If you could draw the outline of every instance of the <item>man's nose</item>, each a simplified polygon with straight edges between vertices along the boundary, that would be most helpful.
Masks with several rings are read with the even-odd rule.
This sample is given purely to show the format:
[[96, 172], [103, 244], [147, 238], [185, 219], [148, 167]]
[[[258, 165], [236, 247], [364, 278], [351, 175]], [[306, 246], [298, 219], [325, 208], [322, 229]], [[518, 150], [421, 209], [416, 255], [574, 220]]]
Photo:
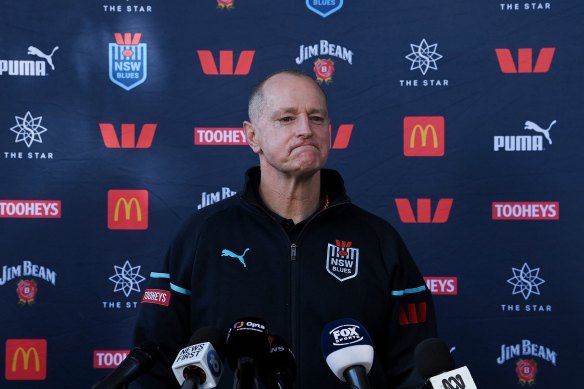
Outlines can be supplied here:
[[297, 127], [296, 132], [298, 136], [308, 136], [312, 135], [312, 131], [311, 126], [310, 119], [307, 115], [303, 114], [301, 115], [300, 115], [297, 122], [298, 126]]

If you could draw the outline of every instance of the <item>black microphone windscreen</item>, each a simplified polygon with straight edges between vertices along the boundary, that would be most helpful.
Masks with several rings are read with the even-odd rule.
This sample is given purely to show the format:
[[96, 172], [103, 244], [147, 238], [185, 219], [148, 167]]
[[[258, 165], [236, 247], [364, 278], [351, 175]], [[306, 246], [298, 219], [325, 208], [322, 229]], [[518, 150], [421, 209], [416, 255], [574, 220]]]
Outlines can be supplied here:
[[425, 379], [432, 377], [447, 371], [453, 370], [455, 366], [454, 360], [446, 344], [441, 340], [437, 338], [429, 338], [419, 343], [416, 347], [414, 356], [416, 367], [421, 376]]
[[282, 381], [286, 388], [291, 387], [296, 377], [296, 363], [294, 354], [284, 339], [278, 335], [273, 334], [268, 337], [270, 345], [270, 352], [260, 362], [259, 367], [260, 379], [267, 388], [272, 388], [277, 387], [279, 381]]
[[225, 352], [226, 346], [224, 333], [218, 329], [213, 327], [202, 327], [195, 331], [189, 340], [188, 347], [196, 344], [208, 342], [211, 343], [216, 352], [218, 353], [220, 358], [223, 360], [225, 356]]
[[241, 357], [246, 357], [251, 358], [257, 361], [265, 357], [269, 352], [270, 348], [267, 328], [265, 322], [261, 319], [254, 317], [246, 317], [234, 322], [229, 331], [227, 337], [227, 359], [230, 366], [234, 371], [237, 364], [237, 360]]

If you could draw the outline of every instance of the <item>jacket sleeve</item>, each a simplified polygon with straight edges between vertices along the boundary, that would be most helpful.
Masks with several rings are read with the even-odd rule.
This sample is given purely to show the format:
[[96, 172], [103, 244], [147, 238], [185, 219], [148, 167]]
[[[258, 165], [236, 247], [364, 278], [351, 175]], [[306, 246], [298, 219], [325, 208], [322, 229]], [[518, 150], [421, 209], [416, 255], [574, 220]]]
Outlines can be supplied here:
[[385, 252], [389, 255], [386, 259], [390, 279], [388, 312], [386, 317], [384, 345], [381, 358], [390, 388], [401, 389], [419, 389], [423, 384], [424, 380], [416, 371], [414, 361], [414, 351], [416, 347], [422, 340], [437, 336], [437, 329], [434, 305], [431, 294], [426, 285], [404, 242], [394, 228], [389, 240], [384, 240]]
[[181, 349], [186, 347], [190, 336], [190, 288], [189, 283], [192, 266], [194, 242], [182, 238], [184, 230], [175, 240], [169, 249], [162, 265], [159, 270], [151, 273], [148, 281], [148, 285], [143, 294], [134, 331], [134, 344], [138, 346], [149, 340], [160, 347], [160, 357], [151, 370], [142, 376], [130, 387], [135, 388], [178, 388], [179, 386], [171, 367], [174, 360]]

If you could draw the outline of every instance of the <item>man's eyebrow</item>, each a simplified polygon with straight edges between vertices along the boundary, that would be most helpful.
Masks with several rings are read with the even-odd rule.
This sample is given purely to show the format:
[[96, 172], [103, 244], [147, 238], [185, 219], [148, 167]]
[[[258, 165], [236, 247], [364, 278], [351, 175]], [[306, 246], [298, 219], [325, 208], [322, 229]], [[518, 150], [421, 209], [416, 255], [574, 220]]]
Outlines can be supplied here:
[[280, 116], [280, 115], [288, 113], [295, 114], [298, 112], [297, 108], [291, 107], [287, 108], [284, 108], [278, 109], [273, 112], [271, 116], [274, 117]]

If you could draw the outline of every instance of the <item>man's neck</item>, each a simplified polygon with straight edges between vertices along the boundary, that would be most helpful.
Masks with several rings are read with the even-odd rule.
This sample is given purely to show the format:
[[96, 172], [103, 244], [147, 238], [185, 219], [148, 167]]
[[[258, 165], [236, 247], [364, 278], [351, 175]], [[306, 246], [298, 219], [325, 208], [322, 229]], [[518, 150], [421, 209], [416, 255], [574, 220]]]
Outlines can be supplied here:
[[276, 176], [275, 177], [262, 173], [259, 189], [259, 194], [267, 207], [279, 215], [287, 219], [292, 219], [296, 224], [306, 219], [319, 209], [320, 203], [320, 182], [321, 178], [320, 171], [311, 176], [304, 178], [295, 178]]

